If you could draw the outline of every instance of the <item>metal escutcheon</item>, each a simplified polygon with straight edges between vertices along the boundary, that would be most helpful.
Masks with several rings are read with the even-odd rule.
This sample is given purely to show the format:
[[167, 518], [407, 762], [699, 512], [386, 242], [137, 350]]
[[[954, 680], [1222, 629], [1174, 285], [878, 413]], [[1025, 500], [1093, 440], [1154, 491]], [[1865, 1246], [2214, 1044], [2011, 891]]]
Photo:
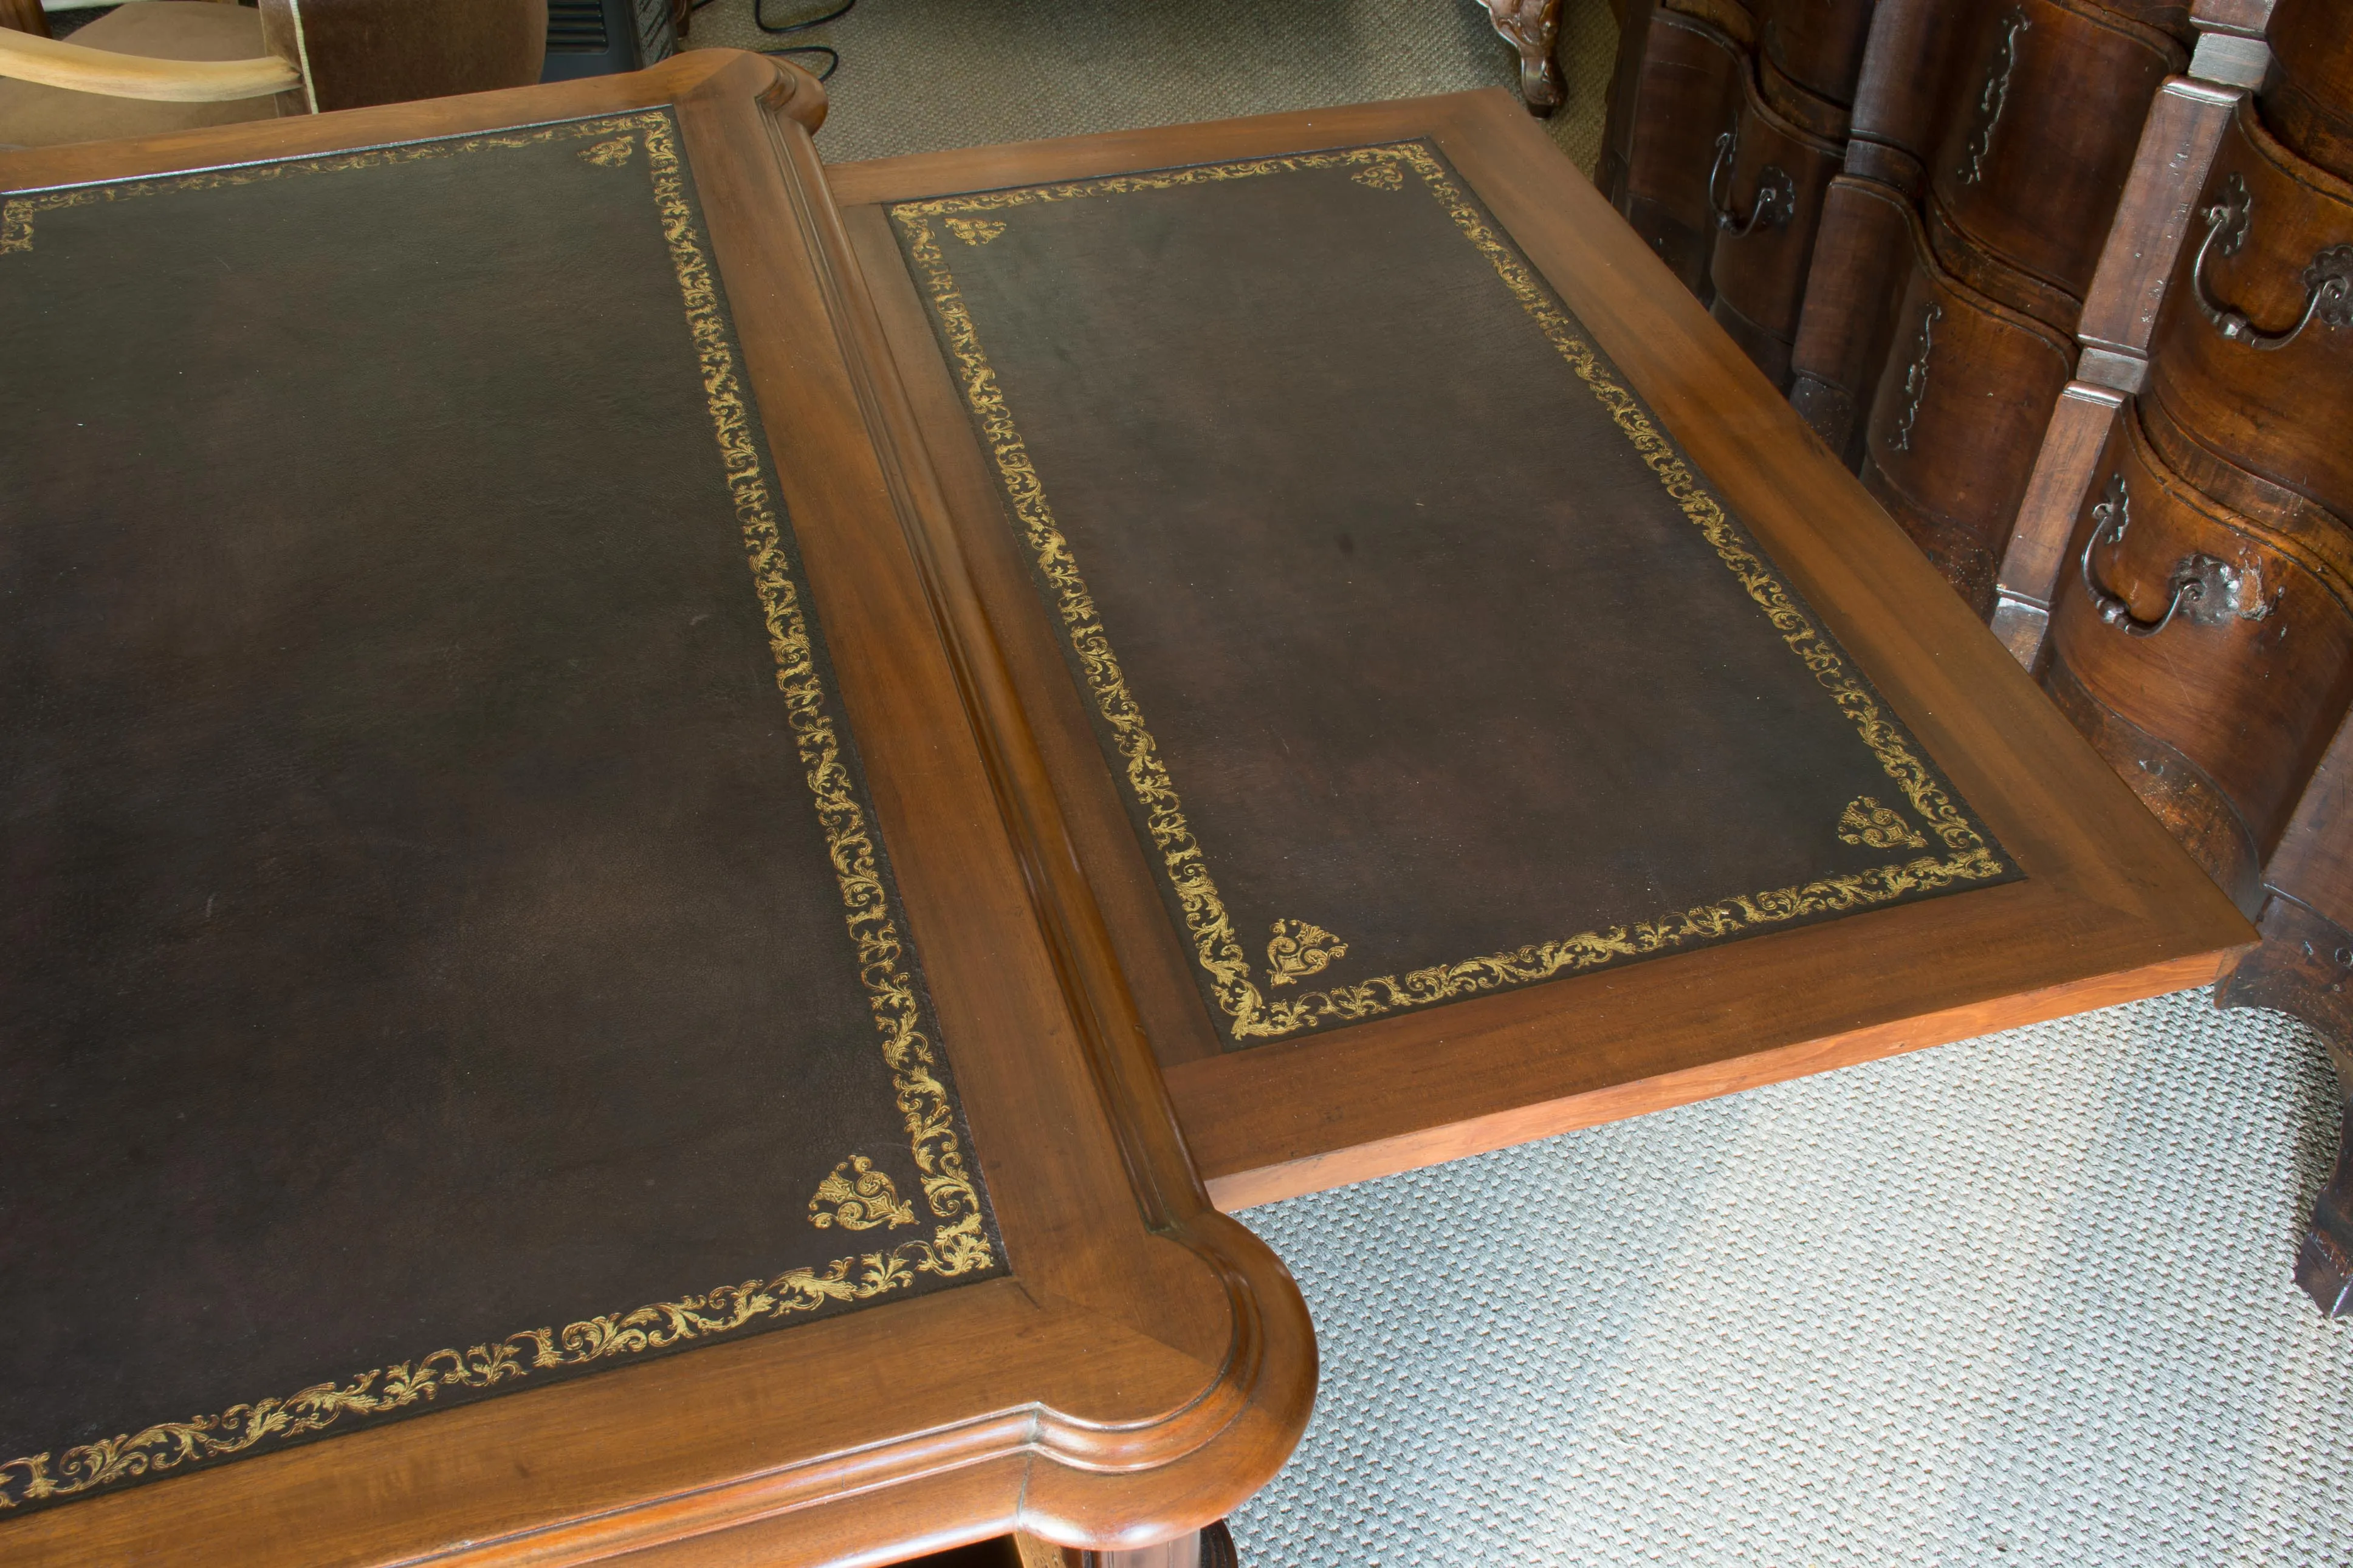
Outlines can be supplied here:
[[2294, 342], [2316, 318], [2332, 331], [2353, 323], [2353, 245], [2339, 245], [2321, 250], [2300, 275], [2307, 296], [2302, 315], [2293, 326], [2275, 334], [2260, 331], [2243, 311], [2217, 300], [2206, 276], [2209, 258], [2218, 249], [2225, 257], [2235, 255], [2243, 246], [2249, 228], [2253, 201], [2242, 178], [2233, 172], [2226, 180], [2219, 200], [2203, 210], [2207, 231], [2193, 266], [2193, 292], [2199, 307], [2224, 339], [2263, 352], [2276, 351]]
[[1745, 237], [1762, 224], [1770, 228], [1786, 227], [1794, 213], [1796, 195], [1793, 179], [1777, 164], [1765, 164], [1758, 172], [1758, 181], [1749, 215], [1744, 219], [1735, 215], [1728, 195], [1719, 192], [1726, 184], [1737, 146], [1736, 132], [1726, 131], [1715, 140], [1715, 156], [1708, 182], [1708, 197], [1717, 227], [1736, 238]]
[[2113, 477], [2102, 502], [2093, 509], [2094, 526], [2078, 563], [2083, 584], [2102, 622], [2137, 637], [2150, 637], [2163, 631], [2179, 616], [2198, 625], [2218, 625], [2231, 616], [2241, 576], [2235, 568], [2217, 557], [2193, 552], [2179, 563], [2168, 580], [2171, 594], [2164, 614], [2151, 621], [2135, 616], [2128, 602], [2101, 583], [2094, 563], [2094, 551], [2103, 544], [2120, 544], [2129, 524], [2129, 494], [2123, 474]]

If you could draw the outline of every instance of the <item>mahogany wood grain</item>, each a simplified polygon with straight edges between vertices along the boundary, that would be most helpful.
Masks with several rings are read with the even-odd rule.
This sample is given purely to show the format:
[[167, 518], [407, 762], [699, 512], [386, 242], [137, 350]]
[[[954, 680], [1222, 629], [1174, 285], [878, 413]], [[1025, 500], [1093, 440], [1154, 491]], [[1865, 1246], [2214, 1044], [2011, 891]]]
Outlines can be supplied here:
[[2223, 132], [2242, 93], [2185, 77], [2169, 77], [2153, 100], [2076, 327], [2081, 342], [2145, 359], [2179, 249], [2196, 226], [2197, 199]]
[[2021, 0], [2018, 5], [1980, 7], [1976, 26], [1960, 42], [1969, 95], [1949, 117], [1928, 169], [1933, 201], [1960, 236], [1991, 259], [2052, 290], [2064, 300], [2064, 315], [2016, 300], [1947, 253], [1943, 264], [1980, 289], [2069, 333], [2097, 261], [2152, 98], [2165, 77], [2186, 67], [2189, 53], [2170, 37], [2098, 8], [2054, 0]]
[[[1821, 217], [1791, 355], [1790, 402], [1826, 444], [1852, 469], [1861, 466], [1867, 417], [1894, 338], [1904, 295], [1887, 280], [1904, 276], [1912, 264], [1915, 222], [1913, 209], [1899, 190], [1883, 181], [1847, 173], [1833, 180], [1824, 195]], [[1850, 144], [1848, 166], [1853, 168], [1859, 142]]]
[[2041, 679], [2054, 705], [2132, 788], [2155, 818], [2164, 826], [2242, 911], [2257, 910], [2263, 902], [2261, 864], [2252, 831], [2219, 784], [2177, 747], [2123, 718], [2085, 689], [2063, 658], [2046, 658]]
[[2073, 373], [2073, 342], [2044, 322], [1982, 295], [1943, 271], [1921, 230], [1915, 228], [1913, 264], [1869, 416], [1862, 478], [1981, 619], [1992, 613], [1995, 576], [2058, 395]]
[[1996, 605], [1989, 625], [2024, 668], [2039, 672], [2045, 656], [2052, 607], [2059, 592], [2068, 553], [2097, 475], [2107, 461], [2125, 395], [2107, 387], [2077, 380], [2063, 389], [2054, 408], [1998, 574]]
[[822, 117], [823, 94], [804, 72], [749, 55], [707, 50], [643, 73], [158, 138], [0, 154], [0, 188], [58, 184], [345, 150], [670, 103], [674, 109], [756, 399], [945, 1038], [1013, 1270], [1012, 1276], [376, 1427], [0, 1521], [0, 1557], [14, 1564], [240, 1560], [253, 1564], [574, 1563], [625, 1554], [649, 1564], [880, 1563], [1022, 1529], [1071, 1545], [1124, 1550], [1185, 1534], [1220, 1518], [1279, 1467], [1304, 1425], [1315, 1381], [1313, 1339], [1294, 1285], [1265, 1247], [1208, 1206], [1142, 1039], [1104, 1028], [1040, 924], [1022, 859], [1008, 838], [990, 760], [973, 742], [960, 668], [941, 639], [933, 585], [911, 550], [905, 510], [931, 483], [880, 414], [894, 400], [890, 364], [864, 357], [872, 317], [806, 132]]
[[1791, 79], [1769, 55], [1760, 53], [1753, 58], [1759, 95], [1775, 114], [1812, 136], [1841, 145], [1847, 138], [1852, 112], [1847, 105], [1822, 96]]
[[[2265, 867], [2265, 881], [2276, 892], [2286, 895], [2337, 926], [2353, 929], [2353, 718], [2340, 721], [2318, 765], [2306, 786], [2291, 821]], [[2353, 1030], [2343, 1037], [2353, 1040]]]
[[1895, 336], [1928, 177], [1928, 160], [1963, 88], [1967, 61], [1960, 37], [1974, 12], [1936, 0], [1889, 0], [1875, 9], [1858, 66], [1851, 134], [1845, 149], [1843, 172], [1826, 192], [1790, 358], [1790, 399], [1805, 419], [1852, 470], [1862, 466], [1866, 427]]
[[1699, 21], [1726, 35], [1743, 53], [1754, 52], [1760, 33], [1762, 0], [1660, 0], [1660, 8]]
[[[2304, 536], [2278, 532], [2218, 504], [2173, 475], [2151, 451], [2137, 419], [2127, 414], [2109, 464], [2093, 475], [2053, 612], [2052, 647], [2092, 697], [2140, 729], [2164, 737], [2215, 783], [2245, 824], [2260, 858], [2269, 857], [2353, 692], [2353, 538], [2337, 530]], [[2221, 561], [2232, 574], [2228, 594], [2209, 590], [2221, 603], [2194, 605], [2154, 635], [2136, 636], [2103, 618], [2084, 571], [2144, 627], [2164, 617], [2185, 564], [2201, 557]], [[2091, 509], [2109, 506], [2095, 543]], [[2111, 536], [2119, 506], [2126, 524], [2121, 541]]]
[[2293, 1013], [2320, 1031], [2327, 1040], [2340, 1099], [2337, 1153], [2327, 1183], [2316, 1194], [2295, 1266], [2295, 1279], [2327, 1317], [2353, 1316], [2353, 932], [2285, 895], [2273, 897], [2262, 914], [2263, 944], [2237, 959], [2215, 990], [2218, 1006], [2258, 1006]]
[[[2252, 930], [2059, 714], [1644, 245], [1503, 94], [1493, 92], [833, 166], [831, 184], [859, 245], [987, 626], [1002, 652], [1118, 960], [1167, 1077], [1187, 1143], [1219, 1203], [1229, 1207], [1394, 1171], [1526, 1137], [2068, 1011], [2204, 982]], [[2024, 868], [2026, 880], [1337, 1029], [1302, 1040], [1217, 1055], [1197, 1000], [1155, 1002], [1152, 976], [1176, 940], [1138, 866], [1139, 853], [1065, 671], [1050, 664], [1033, 591], [999, 581], [1007, 530], [969, 422], [945, 417], [956, 396], [879, 206], [921, 196], [1409, 137], [1428, 136], [1532, 259]]]
[[2081, 300], [2065, 289], [2010, 263], [1959, 227], [1945, 206], [1932, 196], [1922, 208], [1922, 231], [1938, 272], [2006, 310], [2065, 336], [2072, 336], [2080, 313]]
[[[2090, 0], [2094, 4], [2122, 19], [2168, 34], [2185, 44], [2191, 41], [2201, 24], [2194, 15], [2199, 8], [2193, 0]], [[2225, 0], [2226, 6], [2236, 0]]]
[[[1725, 191], [1725, 215], [1736, 220], [1731, 227], [1719, 226], [1710, 261], [1714, 315], [1771, 382], [1786, 384], [1826, 188], [1840, 168], [1841, 148], [1784, 118], [1765, 101], [1755, 77], [1746, 78]], [[1794, 199], [1772, 208], [1776, 219], [1742, 225], [1769, 188], [1787, 193]]]
[[1714, 26], [1666, 7], [1649, 7], [1641, 25], [1620, 33], [1619, 70], [1611, 101], [1609, 150], [1598, 173], [1609, 199], [1686, 287], [1704, 299], [1710, 291], [1709, 267], [1718, 234], [1707, 189], [1718, 135], [1731, 130], [1741, 108], [1746, 71], [1743, 51], [1732, 37]]
[[2279, 71], [2275, 83], [2260, 96], [2263, 120], [2282, 142], [2306, 160], [2346, 180], [2353, 180], [2353, 26], [2348, 28], [2342, 6], [2329, 0], [2281, 0], [2269, 19], [2268, 40]]
[[1795, 86], [1835, 106], [1852, 106], [1875, 8], [1868, 0], [1835, 0], [1826, 5], [1809, 0], [1764, 0], [1758, 45], [1764, 62]]
[[2353, 445], [2343, 438], [2353, 426], [2353, 324], [2333, 327], [2317, 315], [2294, 341], [2270, 353], [2226, 338], [2200, 305], [2195, 274], [2207, 229], [2204, 215], [2236, 185], [2247, 202], [2242, 242], [2232, 255], [2219, 242], [2206, 261], [2205, 282], [2215, 304], [2242, 312], [2259, 331], [2282, 332], [2306, 310], [2308, 269], [2338, 247], [2353, 247], [2353, 184], [2304, 161], [2268, 134], [2252, 103], [2242, 102], [2224, 132], [2199, 200], [2200, 211], [2178, 257], [2151, 343], [2151, 434], [2168, 465], [2233, 509], [2267, 521], [2284, 521], [2296, 502], [2273, 493], [2280, 489], [2343, 518], [2353, 519]]
[[1850, 157], [1870, 160], [1870, 166], [1850, 170], [1882, 179], [1915, 200], [1925, 190], [1928, 161], [1956, 105], [1968, 89], [1962, 34], [1976, 12], [1938, 0], [1884, 0], [1877, 8], [1859, 71], [1851, 134], [1858, 145], [1850, 149]]
[[[1458, 1120], [1417, 1127], [1471, 1097], [1452, 1095], [1418, 1111], [1404, 1096], [1439, 1089], [1428, 1076], [1416, 1075], [1376, 1123], [1368, 1107], [1356, 1113], [1366, 1122], [1409, 1129], [1334, 1147], [1332, 1132], [1299, 1126], [1300, 1118], [1248, 1117], [1240, 1101], [1251, 1093], [1315, 1095], [1313, 1069], [1253, 1073], [1246, 1083], [1217, 1083], [1205, 1069], [1180, 1069], [1171, 1079], [1191, 1127], [1212, 1128], [1230, 1120], [1240, 1122], [1229, 1133], [1202, 1132], [1201, 1163], [1214, 1200], [1229, 1212], [1427, 1166], [1716, 1097], [2208, 983], [2222, 960], [2202, 953], [2106, 977], [2056, 985], [1986, 1003], [1927, 1012], [1896, 1022], [1828, 1032], [1757, 1051], [1623, 1081], [1608, 1081], [1630, 1068], [1652, 997], [1628, 997], [1624, 1012], [1593, 1020], [1603, 1027], [1580, 1031], [1580, 1042], [1598, 1057], [1587, 1088], [1550, 1074], [1546, 1086], [1566, 1090], [1553, 1098], [1483, 1112], [1464, 1105]], [[1649, 1015], [1667, 1029], [1762, 1028], [1777, 1037], [1793, 1031], [1794, 1018], [1770, 1006], [1725, 1011], [1669, 1011]], [[1278, 1134], [1300, 1153], [1271, 1159], [1260, 1142]], [[1522, 1041], [1497, 1037], [1483, 1043], [1504, 1051]], [[1486, 1100], [1510, 1099], [1486, 1085]]]

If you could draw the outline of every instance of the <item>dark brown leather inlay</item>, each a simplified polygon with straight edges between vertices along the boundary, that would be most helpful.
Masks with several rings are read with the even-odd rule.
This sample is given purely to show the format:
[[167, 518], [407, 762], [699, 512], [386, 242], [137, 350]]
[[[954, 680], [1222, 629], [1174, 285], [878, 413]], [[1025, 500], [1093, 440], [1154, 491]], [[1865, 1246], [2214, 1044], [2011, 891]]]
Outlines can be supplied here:
[[999, 472], [1017, 528], [1211, 1009], [1239, 1046], [2014, 875], [2006, 860], [1483, 211], [1425, 145], [1409, 143], [898, 205], [892, 219]]
[[0, 248], [0, 782], [8, 891], [0, 972], [0, 1515], [388, 1414], [413, 1412], [987, 1274], [1000, 1265], [846, 725], [797, 574], [670, 116], [649, 114], [7, 201]]

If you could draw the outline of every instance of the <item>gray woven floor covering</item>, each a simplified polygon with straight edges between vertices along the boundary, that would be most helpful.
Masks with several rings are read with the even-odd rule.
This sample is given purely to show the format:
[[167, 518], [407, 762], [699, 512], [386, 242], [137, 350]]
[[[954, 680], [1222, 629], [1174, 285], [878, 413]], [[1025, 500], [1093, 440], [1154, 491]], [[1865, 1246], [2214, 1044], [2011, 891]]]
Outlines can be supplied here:
[[2202, 993], [2188, 993], [1851, 1068], [1243, 1213], [1296, 1272], [1317, 1326], [1324, 1369], [1316, 1414], [1292, 1464], [1232, 1521], [1246, 1568], [1392, 1564], [2126, 1565], [2353, 1564], [2353, 1321], [2326, 1322], [2289, 1279], [2303, 1210], [2335, 1150], [2334, 1088], [2317, 1039], [2281, 1014], [2213, 1011]]
[[[1493, 33], [1479, 0], [863, 0], [841, 21], [787, 38], [763, 36], [752, 24], [751, 0], [715, 0], [694, 16], [689, 43], [697, 47], [758, 47], [814, 41], [839, 49], [842, 65], [828, 85], [834, 110], [816, 141], [822, 157], [839, 161], [1493, 87], [1517, 88], [1516, 55]], [[1616, 28], [1606, 0], [1565, 0], [1560, 49], [1568, 100], [1546, 125], [1573, 160], [1589, 172], [1598, 150]], [[764, 0], [771, 24], [825, 14], [840, 0]]]
[[[2303, 1026], [2274, 1014], [2217, 1013], [2189, 994], [1841, 1071], [1244, 1214], [1297, 1272], [1318, 1326], [1324, 1377], [1315, 1417], [1292, 1465], [1233, 1520], [1246, 1568], [1518, 1568], [1522, 1565], [2085, 1565], [2353, 1564], [2353, 1322], [2325, 1323], [2288, 1276], [2303, 1214], [2334, 1146], [2336, 1110], [2325, 1056]], [[819, 152], [837, 160], [1514, 83], [1514, 63], [1472, 0], [865, 0], [843, 21], [805, 36], [843, 52]], [[1588, 170], [1598, 144], [1615, 28], [1604, 0], [1567, 0], [1561, 55], [1570, 94], [1554, 137]], [[748, 0], [715, 0], [694, 22], [696, 44], [756, 46]], [[768, 0], [774, 20], [825, 8]]]

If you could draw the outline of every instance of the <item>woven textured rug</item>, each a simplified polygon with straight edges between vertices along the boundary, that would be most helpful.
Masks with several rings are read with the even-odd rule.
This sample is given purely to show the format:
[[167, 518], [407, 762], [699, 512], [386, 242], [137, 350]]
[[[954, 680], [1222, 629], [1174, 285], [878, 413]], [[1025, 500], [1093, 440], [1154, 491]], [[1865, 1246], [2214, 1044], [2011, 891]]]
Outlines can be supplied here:
[[[820, 43], [839, 51], [841, 66], [827, 85], [834, 107], [817, 145], [828, 161], [847, 161], [955, 147], [1167, 124], [1498, 86], [1517, 90], [1517, 56], [1493, 34], [1479, 0], [862, 0], [839, 21], [788, 37], [764, 36], [753, 24], [752, 0], [714, 0], [695, 14], [688, 40], [694, 47], [772, 47], [781, 44]], [[1559, 58], [1567, 80], [1567, 102], [1547, 123], [1556, 141], [1589, 174], [1598, 153], [1617, 29], [1606, 0], [1566, 0]], [[830, 11], [839, 0], [764, 0], [764, 16], [776, 26]]]
[[2302, 1214], [2335, 1148], [2334, 1089], [2317, 1037], [2281, 1014], [2213, 1011], [2202, 993], [2186, 993], [1769, 1088], [1242, 1214], [1297, 1273], [1317, 1326], [1324, 1376], [1314, 1418], [1293, 1463], [1232, 1521], [1249, 1568], [1338, 1564], [2039, 1565], [2346, 1564], [2353, 1562], [2353, 1321], [2325, 1322], [2289, 1279]]

